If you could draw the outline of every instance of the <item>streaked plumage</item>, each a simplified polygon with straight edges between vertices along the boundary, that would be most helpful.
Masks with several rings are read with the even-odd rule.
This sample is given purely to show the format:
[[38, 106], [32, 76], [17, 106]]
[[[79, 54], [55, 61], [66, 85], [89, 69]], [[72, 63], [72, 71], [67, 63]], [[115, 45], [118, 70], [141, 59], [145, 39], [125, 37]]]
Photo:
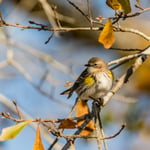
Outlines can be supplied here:
[[101, 59], [97, 57], [92, 57], [85, 66], [87, 66], [87, 67], [81, 74], [75, 82], [72, 87], [61, 93], [61, 95], [66, 94], [68, 94], [68, 98], [70, 98], [72, 96], [73, 92], [76, 92], [79, 98], [83, 100], [87, 100], [91, 98], [89, 97], [93, 97], [95, 99], [101, 98], [103, 96], [111, 89], [113, 81], [113, 75], [111, 71], [108, 68], [107, 64]]

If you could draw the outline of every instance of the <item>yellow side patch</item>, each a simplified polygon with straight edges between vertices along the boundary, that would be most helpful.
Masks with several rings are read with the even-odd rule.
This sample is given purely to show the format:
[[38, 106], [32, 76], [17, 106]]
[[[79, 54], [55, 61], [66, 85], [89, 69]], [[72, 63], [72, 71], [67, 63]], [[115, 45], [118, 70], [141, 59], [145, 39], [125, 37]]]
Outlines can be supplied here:
[[90, 76], [89, 76], [85, 78], [84, 83], [85, 85], [90, 86], [94, 84], [94, 78]]
[[108, 76], [113, 80], [114, 80], [114, 76], [112, 71], [108, 70]]

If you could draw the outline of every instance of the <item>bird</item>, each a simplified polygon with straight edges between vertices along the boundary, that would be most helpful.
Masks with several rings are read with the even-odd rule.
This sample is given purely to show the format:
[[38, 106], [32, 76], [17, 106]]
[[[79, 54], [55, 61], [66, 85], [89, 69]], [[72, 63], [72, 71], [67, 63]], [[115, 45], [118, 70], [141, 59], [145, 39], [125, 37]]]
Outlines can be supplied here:
[[103, 97], [111, 88], [113, 83], [114, 77], [113, 72], [109, 69], [107, 64], [103, 59], [96, 57], [92, 57], [92, 59], [91, 57], [86, 65], [85, 63], [86, 68], [85, 69], [80, 75], [74, 83], [70, 88], [60, 93], [61, 95], [68, 94], [68, 97], [66, 98], [70, 98], [75, 91], [77, 94], [77, 98], [79, 99], [86, 100], [86, 101], [92, 98], [92, 99], [97, 100]]

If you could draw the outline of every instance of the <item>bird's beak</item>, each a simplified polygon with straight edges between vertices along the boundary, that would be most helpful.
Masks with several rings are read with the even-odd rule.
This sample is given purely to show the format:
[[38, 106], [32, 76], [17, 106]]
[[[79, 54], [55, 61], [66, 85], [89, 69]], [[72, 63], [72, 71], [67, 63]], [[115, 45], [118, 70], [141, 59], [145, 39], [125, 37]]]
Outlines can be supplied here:
[[84, 66], [88, 67], [92, 65], [89, 64], [85, 64]]

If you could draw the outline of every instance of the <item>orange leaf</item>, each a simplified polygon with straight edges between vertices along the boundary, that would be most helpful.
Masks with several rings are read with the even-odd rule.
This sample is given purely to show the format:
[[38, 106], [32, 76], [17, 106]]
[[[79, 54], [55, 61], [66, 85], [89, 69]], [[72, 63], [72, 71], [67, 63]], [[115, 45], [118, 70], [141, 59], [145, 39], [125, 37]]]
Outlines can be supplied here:
[[91, 135], [95, 128], [94, 126], [94, 122], [95, 121], [91, 120], [84, 129], [84, 130], [81, 131], [80, 135], [84, 135], [85, 136]]
[[[88, 113], [89, 113], [89, 108], [86, 102], [80, 99], [79, 99], [76, 106], [76, 117], [79, 117], [84, 115]], [[92, 119], [81, 132], [80, 135], [85, 135], [86, 136], [92, 134], [92, 133], [94, 129], [94, 123]], [[81, 120], [77, 122], [78, 127], [79, 126], [86, 120], [84, 119], [85, 120]]]
[[64, 128], [71, 129], [76, 128], [77, 123], [69, 119], [65, 119], [67, 120], [62, 120], [59, 126], [59, 128], [61, 128], [66, 129]]
[[36, 131], [36, 137], [34, 143], [33, 150], [44, 150], [44, 147], [42, 143], [42, 139], [41, 138], [39, 124]]
[[99, 36], [98, 41], [99, 42], [103, 44], [106, 49], [109, 49], [111, 47], [115, 40], [114, 33], [111, 21], [109, 20], [108, 20], [105, 25], [102, 31]]
[[[86, 102], [86, 101], [79, 99], [78, 100], [78, 101], [76, 105], [76, 117], [79, 117], [85, 114], [89, 113], [89, 108]], [[81, 125], [82, 123], [79, 124], [78, 122], [78, 125]]]

